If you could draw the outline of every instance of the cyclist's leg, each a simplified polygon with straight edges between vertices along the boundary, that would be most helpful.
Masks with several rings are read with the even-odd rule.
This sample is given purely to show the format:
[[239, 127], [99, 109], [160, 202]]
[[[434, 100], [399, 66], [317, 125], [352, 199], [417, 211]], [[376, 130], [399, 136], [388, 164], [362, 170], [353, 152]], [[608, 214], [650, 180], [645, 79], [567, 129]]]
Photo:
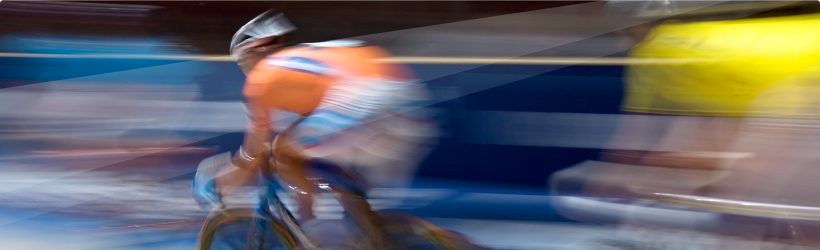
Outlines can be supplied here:
[[[624, 112], [621, 116], [618, 129], [609, 143], [598, 159], [601, 163], [579, 165], [570, 169], [564, 170], [552, 177], [554, 182], [577, 182], [581, 183], [578, 191], [572, 190], [552, 190], [556, 192], [578, 192], [588, 196], [609, 197], [632, 197], [622, 181], [611, 181], [611, 177], [632, 176], [634, 171], [626, 166], [638, 165], [643, 156], [647, 154], [651, 148], [658, 144], [658, 139], [668, 130], [669, 122], [668, 116], [656, 116], [640, 113]], [[582, 168], [587, 168], [586, 173], [578, 175], [573, 174], [570, 179], [561, 179], [568, 177], [570, 172], [574, 172]]]
[[[650, 121], [647, 117], [636, 117], [638, 122], [644, 122], [620, 128], [625, 135], [641, 133], [640, 129], [658, 126], [657, 132], [663, 132], [659, 140], [639, 145], [644, 151], [624, 151], [612, 150], [602, 157], [603, 161], [617, 163], [619, 167], [600, 168], [592, 177], [586, 177], [591, 181], [584, 186], [587, 194], [619, 197], [623, 196], [630, 197], [634, 195], [624, 184], [676, 193], [693, 193], [699, 188], [723, 177], [724, 171], [734, 158], [743, 155], [727, 151], [727, 145], [737, 132], [739, 119], [724, 117], [662, 116], [654, 116], [658, 120]], [[595, 179], [613, 179], [609, 176], [623, 176], [632, 181], [606, 182], [595, 183]], [[623, 144], [636, 143], [628, 142]]]
[[[731, 117], [712, 117], [680, 116], [674, 118], [670, 127], [652, 151], [642, 156], [638, 164], [645, 166], [651, 166], [640, 173], [636, 173], [637, 178], [646, 182], [639, 185], [649, 188], [682, 194], [691, 194], [699, 192], [699, 189], [712, 183], [721, 181], [726, 175], [729, 167], [735, 159], [745, 157], [746, 153], [729, 151], [728, 144], [737, 136], [739, 119]], [[657, 183], [653, 180], [662, 180]], [[674, 180], [672, 183], [667, 180]]]
[[[339, 173], [325, 169], [317, 170], [317, 163], [330, 164], [333, 168], [344, 169], [350, 169], [356, 152], [356, 145], [362, 141], [360, 134], [352, 131], [336, 131], [328, 129], [318, 122], [314, 118], [309, 116], [301, 123], [297, 124], [276, 138], [274, 153], [277, 159], [276, 167], [279, 175], [284, 181], [299, 188], [302, 194], [297, 194], [301, 214], [312, 217], [313, 184], [307, 177], [314, 175], [322, 175], [326, 179], [332, 179], [333, 190], [345, 211], [350, 214], [357, 229], [366, 239], [382, 239], [381, 230], [383, 223], [367, 201], [363, 191], [353, 179], [341, 177]], [[323, 137], [314, 144], [305, 145], [299, 142], [310, 141], [305, 135], [315, 136], [321, 134], [331, 134], [332, 136]], [[376, 249], [392, 249], [389, 248], [370, 246]], [[299, 158], [294, 160], [282, 158]], [[351, 126], [350, 130], [357, 130]], [[375, 244], [379, 242], [367, 242]]]
[[300, 152], [299, 145], [290, 139], [291, 131], [291, 127], [277, 137], [273, 143], [273, 151], [275, 156], [274, 167], [278, 175], [284, 182], [297, 188], [299, 191], [295, 193], [295, 198], [299, 206], [299, 219], [303, 221], [314, 219], [313, 209], [314, 192], [313, 184], [309, 181], [304, 169], [304, 166], [306, 158]]
[[403, 188], [409, 186], [417, 168], [436, 144], [436, 123], [423, 117], [410, 117], [406, 115], [394, 115], [368, 124], [372, 132], [365, 140], [356, 145], [355, 161], [354, 165], [357, 173], [361, 174], [371, 186], [382, 188]]

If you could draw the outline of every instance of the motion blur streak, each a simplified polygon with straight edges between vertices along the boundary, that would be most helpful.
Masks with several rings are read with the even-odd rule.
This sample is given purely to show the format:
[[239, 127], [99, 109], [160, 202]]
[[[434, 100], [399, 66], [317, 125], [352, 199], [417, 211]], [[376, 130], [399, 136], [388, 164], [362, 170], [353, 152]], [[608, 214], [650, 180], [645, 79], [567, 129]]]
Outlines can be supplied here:
[[[423, 165], [411, 189], [372, 189], [369, 198], [375, 209], [397, 209], [417, 214], [442, 227], [462, 233], [493, 249], [664, 248], [733, 249], [817, 247], [820, 230], [820, 200], [814, 195], [819, 146], [818, 100], [820, 19], [817, 1], [792, 6], [790, 0], [763, 6], [743, 2], [741, 8], [724, 1], [677, 4], [691, 6], [675, 13], [680, 21], [654, 15], [640, 20], [606, 16], [605, 1], [574, 3], [490, 3], [468, 2], [334, 3], [284, 2], [231, 4], [219, 2], [151, 2], [146, 4], [2, 1], [0, 9], [0, 143], [0, 249], [192, 249], [205, 214], [190, 197], [191, 174], [202, 159], [218, 153], [236, 151], [247, 127], [241, 92], [244, 75], [226, 54], [231, 33], [244, 21], [270, 7], [286, 6], [288, 18], [314, 20], [334, 14], [347, 17], [342, 21], [305, 28], [319, 33], [380, 27], [380, 31], [344, 36], [382, 46], [398, 56], [386, 61], [407, 63], [430, 88], [446, 135]], [[338, 222], [344, 215], [338, 201], [322, 193], [314, 204], [318, 219]], [[247, 205], [254, 203], [254, 187], [249, 187], [230, 202]], [[282, 127], [296, 119], [296, 114], [280, 114]], [[284, 205], [299, 210], [297, 203], [283, 192]], [[355, 18], [387, 15], [379, 23]], [[534, 6], [503, 10], [506, 5]], [[168, 10], [170, 17], [154, 15]], [[699, 13], [691, 20], [685, 13]]]

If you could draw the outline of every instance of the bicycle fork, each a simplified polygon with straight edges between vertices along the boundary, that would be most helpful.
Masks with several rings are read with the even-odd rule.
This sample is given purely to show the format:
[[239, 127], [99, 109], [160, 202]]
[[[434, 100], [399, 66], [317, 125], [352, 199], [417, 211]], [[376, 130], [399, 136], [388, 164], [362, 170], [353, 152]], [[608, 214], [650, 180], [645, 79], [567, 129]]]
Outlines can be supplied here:
[[[271, 195], [270, 194], [260, 197], [259, 209], [259, 213], [269, 220], [273, 220], [278, 218], [293, 235], [299, 243], [299, 249], [310, 250], [321, 250], [321, 248], [311, 240], [296, 220], [292, 214], [275, 194]], [[264, 240], [267, 235], [270, 235], [269, 229], [263, 221], [256, 220], [253, 226], [254, 230], [249, 236], [255, 239], [247, 241], [250, 242], [255, 241], [259, 243], [253, 245], [249, 245], [249, 250], [264, 250]], [[275, 211], [271, 211], [269, 206], [273, 207]]]

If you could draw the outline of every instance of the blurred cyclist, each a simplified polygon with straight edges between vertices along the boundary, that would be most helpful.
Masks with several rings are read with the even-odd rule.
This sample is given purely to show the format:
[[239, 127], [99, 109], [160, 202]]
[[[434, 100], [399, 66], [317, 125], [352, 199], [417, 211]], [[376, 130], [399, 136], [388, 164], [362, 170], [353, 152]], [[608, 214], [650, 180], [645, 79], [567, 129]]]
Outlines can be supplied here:
[[[601, 158], [602, 163], [585, 165], [585, 171], [567, 170], [553, 177], [553, 187], [581, 179], [584, 195], [596, 197], [625, 197], [632, 201], [654, 192], [693, 195], [781, 205], [820, 206], [820, 201], [810, 187], [820, 174], [816, 164], [820, 160], [815, 152], [820, 146], [819, 115], [820, 49], [816, 44], [820, 43], [820, 14], [805, 11], [818, 8], [818, 2], [804, 2], [774, 11], [769, 10], [790, 2], [747, 2], [733, 7], [730, 2], [717, 8], [672, 6], [673, 1], [625, 1], [621, 3], [654, 8], [639, 9], [634, 16], [653, 17], [638, 22], [651, 24], [626, 31], [635, 42], [630, 54], [632, 58], [655, 60], [628, 65], [625, 80], [627, 93], [623, 103], [625, 113], [643, 115], [625, 118], [611, 145]], [[809, 236], [820, 232], [820, 225], [814, 223], [790, 224], [790, 230], [780, 231], [768, 224], [722, 218], [718, 221], [721, 234], [748, 237], [753, 240], [768, 241], [776, 237], [794, 237], [800, 232]], [[669, 215], [652, 217], [648, 212], [627, 215], [615, 214], [618, 220], [629, 217], [662, 220], [663, 225], [685, 225], [692, 217]], [[619, 206], [609, 201], [574, 207], [604, 214], [601, 204]], [[820, 245], [813, 239], [805, 239], [800, 245]], [[677, 4], [716, 4], [720, 3], [679, 1]], [[765, 233], [749, 235], [752, 231]], [[628, 207], [632, 212], [641, 210]]]
[[[288, 184], [298, 188], [299, 218], [304, 221], [314, 218], [312, 211], [314, 191], [313, 186], [306, 173], [309, 167], [318, 163], [331, 164], [361, 175], [370, 185], [379, 187], [408, 185], [416, 166], [435, 141], [433, 137], [436, 124], [427, 119], [424, 107], [430, 104], [426, 87], [415, 79], [410, 70], [401, 65], [384, 62], [390, 55], [382, 49], [354, 40], [339, 40], [317, 43], [293, 44], [293, 32], [296, 28], [279, 12], [271, 10], [253, 19], [236, 32], [231, 45], [231, 54], [247, 77], [243, 92], [246, 99], [249, 125], [244, 142], [229, 166], [223, 167], [219, 174], [211, 171], [198, 171], [194, 186], [194, 194], [201, 205], [215, 205], [221, 202], [220, 195], [229, 194], [236, 187], [250, 180], [259, 169], [275, 173]], [[346, 211], [367, 223], [375, 223], [369, 206], [360, 193], [346, 193], [340, 201], [344, 204], [352, 204], [357, 211]], [[284, 111], [298, 114], [300, 118], [278, 134], [274, 131], [277, 118], [272, 117], [272, 111]], [[333, 190], [337, 192], [351, 192], [351, 190]], [[269, 159], [270, 149], [274, 158]]]
[[[611, 145], [614, 149], [606, 151], [601, 158], [605, 162], [636, 166], [653, 166], [641, 169], [635, 183], [614, 185], [598, 183], [588, 185], [587, 192], [617, 196], [632, 193], [623, 186], [650, 185], [669, 192], [688, 193], [703, 192], [702, 188], [726, 177], [730, 170], [736, 172], [731, 166], [765, 150], [738, 147], [744, 131], [749, 131], [750, 118], [758, 115], [763, 106], [771, 107], [776, 100], [769, 94], [792, 85], [785, 79], [799, 74], [813, 65], [816, 51], [811, 45], [817, 36], [805, 31], [817, 22], [813, 15], [778, 17], [769, 17], [801, 11], [801, 5], [789, 6], [787, 2], [757, 2], [753, 3], [665, 1], [627, 1], [616, 0], [608, 2], [610, 14], [631, 19], [631, 27], [621, 30], [629, 41], [630, 57], [638, 59], [652, 59], [657, 61], [628, 65], [625, 78], [626, 92], [622, 110], [628, 114], [643, 114], [625, 120]], [[659, 136], [637, 141], [632, 135], [645, 134], [649, 131], [658, 131]], [[782, 109], [772, 115], [784, 115], [790, 111]]]

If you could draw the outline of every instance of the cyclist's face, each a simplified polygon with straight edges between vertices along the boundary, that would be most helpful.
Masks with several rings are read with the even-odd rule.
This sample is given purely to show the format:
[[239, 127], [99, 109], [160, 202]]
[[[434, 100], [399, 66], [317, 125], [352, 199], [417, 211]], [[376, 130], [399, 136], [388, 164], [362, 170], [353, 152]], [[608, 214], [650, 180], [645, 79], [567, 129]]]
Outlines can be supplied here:
[[254, 68], [256, 64], [267, 56], [276, 52], [282, 49], [282, 47], [273, 48], [261, 51], [250, 52], [244, 56], [244, 58], [238, 62], [240, 67], [246, 75]]
[[260, 53], [250, 53], [247, 55], [241, 60], [238, 63], [244, 74], [247, 75], [254, 67], [258, 62], [264, 58], [266, 54]]
[[284, 48], [284, 44], [278, 42], [275, 37], [268, 37], [270, 38], [265, 38], [249, 43], [245, 48], [241, 48], [242, 58], [237, 62], [242, 70], [247, 75], [259, 61], [266, 57], [266, 56], [276, 52]]

